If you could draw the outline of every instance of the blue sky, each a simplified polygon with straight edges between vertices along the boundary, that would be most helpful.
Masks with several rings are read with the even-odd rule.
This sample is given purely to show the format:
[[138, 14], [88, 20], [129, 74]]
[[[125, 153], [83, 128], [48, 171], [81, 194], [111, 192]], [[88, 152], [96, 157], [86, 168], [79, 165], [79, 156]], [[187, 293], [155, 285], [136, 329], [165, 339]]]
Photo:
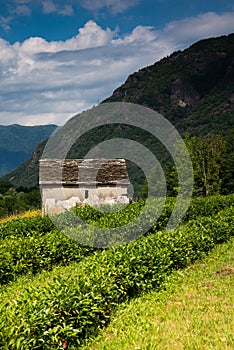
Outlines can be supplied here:
[[17, 123], [27, 125], [55, 123], [63, 124], [73, 115], [91, 107], [112, 94], [113, 90], [125, 81], [129, 74], [160, 59], [176, 50], [185, 48], [200, 39], [234, 32], [234, 1], [212, 0], [179, 1], [165, 0], [51, 0], [0, 0], [0, 124], [8, 124]]

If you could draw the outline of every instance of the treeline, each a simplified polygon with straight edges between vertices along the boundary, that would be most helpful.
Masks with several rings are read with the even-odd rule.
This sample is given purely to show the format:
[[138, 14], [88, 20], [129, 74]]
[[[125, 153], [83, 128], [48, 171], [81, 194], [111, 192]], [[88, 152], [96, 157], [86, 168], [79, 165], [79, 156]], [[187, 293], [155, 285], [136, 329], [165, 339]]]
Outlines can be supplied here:
[[[189, 152], [193, 167], [193, 175], [194, 179], [193, 192], [193, 196], [208, 196], [220, 194], [228, 195], [234, 192], [234, 136], [232, 135], [225, 139], [220, 135], [211, 133], [203, 137], [199, 136], [192, 136], [187, 133], [184, 136], [184, 141]], [[172, 165], [167, 165], [164, 169], [164, 173], [166, 180], [168, 196], [177, 196], [178, 186], [184, 184], [178, 184], [178, 176], [176, 167], [173, 163]], [[157, 172], [157, 169], [152, 169], [150, 179], [154, 186], [153, 192], [155, 196], [160, 196], [163, 191], [163, 182]], [[183, 153], [183, 147], [176, 143], [177, 156], [180, 160], [181, 165], [185, 155]], [[147, 197], [148, 191], [148, 185], [145, 179], [140, 196], [142, 198]], [[185, 172], [188, 169], [184, 169]]]
[[6, 217], [11, 215], [15, 215], [28, 210], [32, 209], [36, 209], [40, 208], [41, 204], [41, 200], [40, 191], [38, 187], [28, 189], [23, 187], [15, 188], [14, 187], [11, 182], [5, 181], [0, 180], [0, 218]]

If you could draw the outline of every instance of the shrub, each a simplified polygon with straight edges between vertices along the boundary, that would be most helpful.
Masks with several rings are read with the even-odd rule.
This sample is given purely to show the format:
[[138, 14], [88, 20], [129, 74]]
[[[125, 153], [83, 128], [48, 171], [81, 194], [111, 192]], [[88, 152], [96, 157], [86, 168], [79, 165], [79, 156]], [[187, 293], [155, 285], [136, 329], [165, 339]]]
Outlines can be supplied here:
[[152, 288], [161, 288], [165, 278], [171, 271], [185, 266], [199, 258], [217, 244], [228, 240], [233, 235], [234, 209], [230, 208], [210, 217], [193, 220], [169, 232], [163, 231], [155, 232], [139, 239], [124, 246], [95, 253], [91, 256], [77, 263], [63, 269], [59, 268], [46, 275], [42, 284], [43, 275], [25, 285], [15, 284], [3, 294], [0, 304], [0, 344], [3, 349], [44, 349], [42, 350], [61, 349], [62, 341], [66, 341], [68, 345], [78, 349], [80, 344], [87, 338], [96, 334], [99, 328], [107, 323], [118, 304], [144, 291], [148, 291]]

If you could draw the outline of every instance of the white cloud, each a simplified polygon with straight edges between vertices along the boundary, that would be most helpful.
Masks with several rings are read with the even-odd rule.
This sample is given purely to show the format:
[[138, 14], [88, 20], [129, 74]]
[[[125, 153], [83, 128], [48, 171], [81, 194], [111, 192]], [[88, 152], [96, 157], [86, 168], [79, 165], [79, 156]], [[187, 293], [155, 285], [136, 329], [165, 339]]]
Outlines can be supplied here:
[[224, 15], [219, 15], [213, 12], [208, 12], [210, 13], [202, 14], [196, 17], [187, 18], [179, 21], [175, 21], [168, 24], [165, 28], [163, 32], [163, 38], [166, 38], [172, 41], [177, 41], [181, 43], [184, 41], [191, 41], [199, 39], [208, 37], [221, 35], [232, 32], [234, 29], [234, 12], [226, 13], [222, 14]]
[[10, 25], [13, 19], [14, 19], [19, 16], [27, 16], [31, 15], [31, 10], [29, 6], [26, 4], [32, 0], [16, 0], [16, 1], [9, 4], [8, 7], [8, 15], [6, 16], [1, 16], [0, 14], [0, 28], [1, 26], [3, 30], [7, 32], [11, 29]]
[[43, 10], [43, 11], [45, 14], [49, 14], [57, 11], [57, 8], [54, 2], [52, 1], [54, 0], [46, 0], [42, 2]]
[[44, 39], [39, 37], [32, 37], [24, 41], [22, 44], [18, 42], [13, 45], [21, 54], [25, 55], [38, 53], [49, 52], [53, 53], [63, 51], [71, 51], [94, 47], [104, 46], [110, 44], [112, 40], [116, 34], [116, 30], [112, 31], [108, 28], [105, 30], [98, 26], [95, 22], [90, 20], [84, 26], [84, 27], [79, 29], [78, 34], [74, 37], [65, 41], [54, 41], [48, 42]]
[[128, 75], [143, 67], [151, 64], [178, 49], [183, 49], [194, 42], [202, 38], [234, 32], [233, 13], [227, 13], [220, 15], [213, 13], [209, 13], [195, 17], [170, 23], [162, 31], [156, 30], [152, 27], [137, 26], [132, 32], [119, 38], [117, 31], [109, 28], [103, 29], [93, 21], [88, 21], [83, 28], [79, 29], [77, 35], [64, 41], [56, 41], [48, 42], [40, 37], [28, 39], [21, 43], [10, 44], [0, 38], [0, 124], [18, 123], [23, 124], [40, 124], [53, 123], [62, 124], [73, 115], [91, 107], [110, 95], [117, 87], [125, 81]]
[[74, 15], [73, 7], [70, 5], [65, 5], [59, 12], [59, 14], [66, 16], [70, 16]]
[[122, 39], [118, 39], [114, 41], [114, 43], [119, 44], [127, 44], [141, 42], [144, 37], [144, 41], [147, 43], [156, 39], [157, 37], [157, 33], [158, 32], [154, 31], [154, 27], [150, 26], [144, 26], [138, 25], [140, 26], [135, 27], [132, 32], [131, 34], [127, 35]]
[[74, 15], [74, 13], [72, 5], [65, 4], [67, 5], [61, 6], [57, 1], [56, 3], [52, 0], [44, 0], [42, 3], [43, 13], [47, 14], [56, 13], [65, 16], [70, 16]]
[[16, 2], [14, 3], [23, 4], [27, 4], [32, 2], [32, 0], [13, 0]]
[[10, 13], [16, 16], [30, 16], [31, 14], [31, 10], [27, 5], [23, 4], [20, 4], [18, 5], [14, 8], [10, 10]]
[[98, 11], [104, 8], [108, 9], [115, 14], [120, 13], [124, 11], [130, 7], [134, 7], [135, 6], [143, 0], [94, 0], [96, 1], [90, 0], [81, 0], [81, 5], [85, 8], [91, 11]]
[[10, 30], [10, 25], [9, 25], [12, 19], [12, 17], [11, 16], [5, 17], [0, 15], [0, 25], [6, 32]]

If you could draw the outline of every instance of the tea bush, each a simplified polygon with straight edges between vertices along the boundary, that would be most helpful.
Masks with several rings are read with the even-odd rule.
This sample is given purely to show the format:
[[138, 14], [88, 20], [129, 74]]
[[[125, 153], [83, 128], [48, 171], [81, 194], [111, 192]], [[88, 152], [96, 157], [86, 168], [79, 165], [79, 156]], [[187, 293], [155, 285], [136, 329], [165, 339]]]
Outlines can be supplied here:
[[43, 270], [44, 269], [51, 270], [54, 265], [67, 265], [73, 261], [79, 261], [85, 256], [92, 253], [94, 249], [82, 246], [69, 239], [57, 230], [53, 230], [53, 231], [39, 235], [37, 231], [33, 236], [33, 231], [31, 231], [31, 237], [17, 236], [2, 240], [0, 240], [0, 286], [14, 280], [20, 275], [30, 272], [34, 274]]
[[[29, 218], [18, 218], [0, 225], [0, 284], [2, 285], [14, 280], [20, 275], [30, 272], [34, 274], [43, 270], [50, 270], [56, 265], [67, 265], [73, 261], [79, 261], [85, 256], [94, 252], [95, 248], [82, 246], [69, 239], [62, 233], [55, 229], [54, 225], [48, 217], [39, 215]], [[76, 208], [72, 212], [68, 212], [57, 216], [56, 220], [65, 227], [69, 223], [72, 229], [64, 231], [67, 235], [82, 242], [84, 232], [90, 245], [104, 242], [107, 238], [109, 244], [116, 242], [116, 239], [125, 241], [134, 239], [135, 228], [144, 230], [144, 223], [140, 220], [136, 223], [134, 223], [124, 230], [124, 236], [112, 237], [108, 236], [108, 229], [102, 238], [96, 229], [95, 225], [107, 228], [116, 227], [123, 225], [129, 222], [140, 214], [144, 205], [144, 201], [133, 203], [126, 207], [119, 205], [118, 209], [126, 208], [113, 213], [116, 208], [106, 207], [104, 211], [100, 211], [95, 208], [87, 206]], [[228, 196], [220, 196], [204, 198], [197, 198], [193, 199], [185, 219], [195, 218], [201, 215], [210, 215], [213, 213], [217, 213], [223, 208], [228, 207], [233, 203], [234, 195]], [[154, 232], [164, 229], [171, 214], [175, 202], [175, 198], [168, 198], [161, 215], [158, 220], [150, 230]], [[147, 222], [153, 217], [155, 209], [160, 203], [160, 199], [152, 199], [153, 205], [147, 212], [148, 217]], [[74, 230], [73, 226], [78, 221], [74, 213], [79, 214], [79, 218], [95, 226], [88, 228], [79, 224]]]
[[[140, 215], [145, 205], [145, 200], [140, 200], [142, 201], [132, 203], [126, 206], [125, 205], [105, 206], [95, 207], [85, 206], [73, 208], [70, 212], [58, 215], [54, 218], [54, 222], [62, 229], [69, 225], [79, 224], [83, 222], [96, 226], [112, 228], [127, 224]], [[200, 197], [194, 198], [192, 199], [188, 210], [185, 216], [184, 221], [201, 216], [208, 216], [218, 212], [234, 204], [234, 194], [227, 196], [222, 196], [222, 195], [207, 197], [208, 198]], [[165, 227], [172, 212], [176, 201], [175, 197], [166, 197], [165, 206], [163, 198], [157, 198], [153, 197], [149, 199], [152, 212], [159, 209], [163, 206], [162, 212], [159, 218], [155, 224], [154, 228], [161, 229]]]
[[191, 221], [169, 232], [163, 231], [154, 232], [124, 246], [95, 253], [79, 262], [63, 268], [58, 268], [51, 272], [46, 274], [43, 282], [43, 274], [37, 276], [33, 280], [23, 284], [17, 283], [12, 285], [2, 294], [0, 304], [0, 345], [2, 349], [39, 349], [44, 350], [61, 349], [62, 342], [66, 341], [70, 349], [78, 349], [80, 344], [87, 338], [95, 336], [100, 328], [107, 324], [113, 312], [119, 303], [140, 293], [155, 288], [161, 288], [165, 277], [174, 269], [184, 267], [199, 258], [217, 244], [227, 241], [233, 235], [234, 215], [234, 208], [229, 208], [210, 217], [199, 218]]
[[50, 218], [46, 216], [37, 215], [33, 217], [20, 217], [4, 223], [0, 224], [0, 239], [12, 236], [12, 237], [21, 236], [28, 237], [32, 236], [36, 234], [41, 235], [54, 229], [55, 227]]

